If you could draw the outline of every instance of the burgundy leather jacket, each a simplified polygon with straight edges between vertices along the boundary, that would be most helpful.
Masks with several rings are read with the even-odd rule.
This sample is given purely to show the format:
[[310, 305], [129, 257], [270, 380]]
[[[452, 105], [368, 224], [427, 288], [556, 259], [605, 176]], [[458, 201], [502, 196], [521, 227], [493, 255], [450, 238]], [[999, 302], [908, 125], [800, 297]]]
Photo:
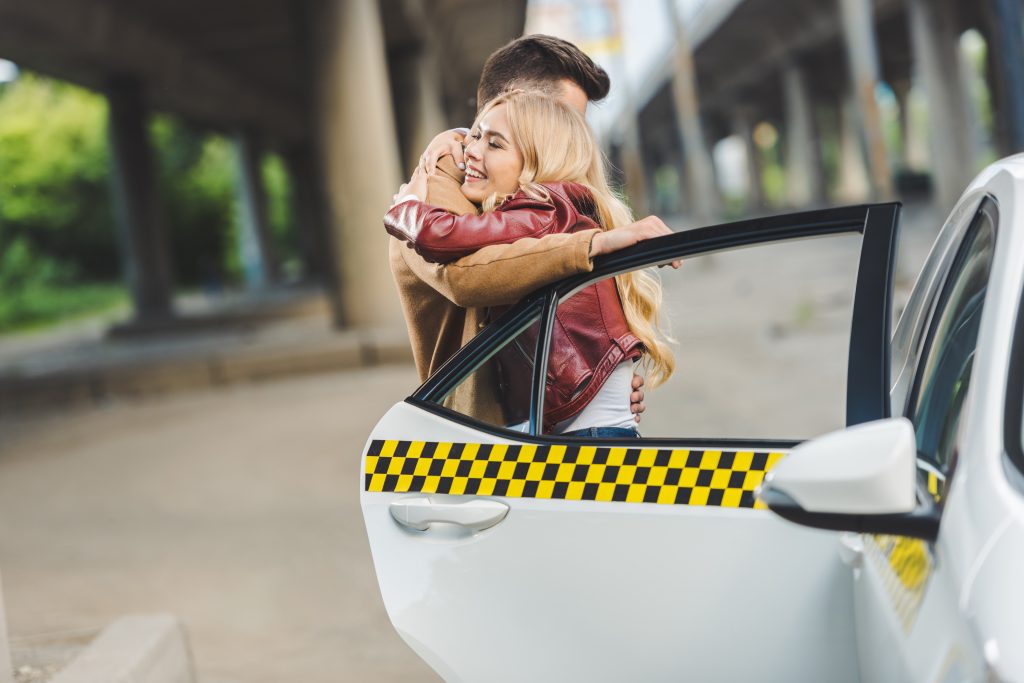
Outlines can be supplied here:
[[[588, 189], [575, 183], [544, 183], [551, 199], [547, 202], [531, 198], [520, 192], [508, 198], [492, 212], [457, 216], [437, 207], [413, 200], [397, 204], [385, 215], [385, 227], [390, 234], [405, 241], [428, 261], [447, 263], [489, 245], [510, 243], [525, 237], [537, 238], [549, 234], [599, 228]], [[628, 328], [614, 279], [610, 278], [584, 288], [558, 306], [553, 330], [545, 395], [544, 427], [549, 430], [557, 423], [578, 414], [595, 396], [616, 367], [624, 360], [638, 358], [642, 353], [642, 343]], [[530, 374], [506, 369], [506, 376], [521, 377]]]

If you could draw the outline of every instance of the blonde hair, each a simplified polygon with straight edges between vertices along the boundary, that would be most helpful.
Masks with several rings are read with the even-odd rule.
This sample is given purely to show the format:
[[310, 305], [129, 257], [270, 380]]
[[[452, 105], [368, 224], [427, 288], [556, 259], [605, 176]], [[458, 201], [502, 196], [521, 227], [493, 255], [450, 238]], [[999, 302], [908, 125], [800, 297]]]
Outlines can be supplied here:
[[[606, 176], [604, 159], [583, 116], [555, 97], [541, 92], [514, 90], [498, 96], [484, 106], [477, 117], [478, 121], [494, 107], [504, 104], [513, 142], [522, 155], [524, 164], [519, 179], [519, 190], [534, 198], [549, 202], [551, 196], [541, 183], [571, 181], [588, 189], [601, 230], [610, 230], [634, 223], [630, 209], [610, 188]], [[646, 349], [644, 360], [650, 386], [655, 387], [667, 380], [675, 369], [675, 359], [669, 344], [671, 340], [662, 330], [658, 320], [663, 295], [659, 279], [648, 271], [632, 271], [615, 277], [626, 320], [630, 329], [643, 343]], [[501, 198], [494, 194], [483, 203], [483, 211], [493, 210]]]

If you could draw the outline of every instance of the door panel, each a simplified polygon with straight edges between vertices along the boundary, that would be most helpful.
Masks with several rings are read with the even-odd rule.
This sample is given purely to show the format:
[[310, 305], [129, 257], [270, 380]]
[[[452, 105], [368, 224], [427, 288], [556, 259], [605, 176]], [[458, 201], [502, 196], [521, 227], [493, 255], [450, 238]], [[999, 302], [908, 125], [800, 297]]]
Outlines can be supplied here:
[[[887, 338], [897, 205], [878, 205], [783, 216], [677, 233], [598, 259], [592, 273], [563, 281], [524, 300], [473, 340], [406, 401], [393, 407], [376, 426], [363, 451], [361, 503], [382, 595], [393, 624], [409, 645], [448, 681], [687, 680], [858, 681], [850, 570], [839, 558], [836, 534], [793, 526], [762, 509], [752, 494], [765, 474], [794, 443], [683, 438], [629, 441], [567, 439], [540, 435], [549, 333], [557, 303], [597, 279], [687, 256], [797, 238], [856, 232], [864, 235], [854, 304], [847, 390], [847, 423], [888, 416]], [[527, 435], [475, 420], [441, 407], [463, 381], [536, 320], [540, 321]], [[424, 507], [488, 500], [509, 509], [494, 525], [480, 531], [453, 522], [467, 519], [464, 508], [449, 507], [446, 520], [417, 532], [391, 515], [394, 501], [410, 501], [422, 521]]]
[[[466, 429], [411, 404], [396, 404], [374, 431], [364, 457], [365, 484], [361, 502], [385, 604], [397, 630], [418, 654], [448, 680], [484, 681], [563, 680], [857, 680], [852, 643], [851, 597], [848, 570], [838, 561], [833, 534], [800, 528], [772, 517], [748, 495], [784, 451], [699, 448], [643, 449], [589, 445], [544, 447]], [[391, 501], [444, 489], [486, 491], [507, 481], [506, 496], [486, 495], [511, 507], [504, 521], [480, 533], [442, 524], [420, 533], [395, 524], [388, 511]], [[601, 479], [619, 462], [615, 484], [588, 485], [572, 478]], [[661, 504], [639, 502], [644, 496], [656, 491]], [[436, 480], [425, 474], [435, 462]], [[433, 494], [439, 499], [463, 499], [452, 495]], [[622, 496], [628, 502], [604, 502]]]

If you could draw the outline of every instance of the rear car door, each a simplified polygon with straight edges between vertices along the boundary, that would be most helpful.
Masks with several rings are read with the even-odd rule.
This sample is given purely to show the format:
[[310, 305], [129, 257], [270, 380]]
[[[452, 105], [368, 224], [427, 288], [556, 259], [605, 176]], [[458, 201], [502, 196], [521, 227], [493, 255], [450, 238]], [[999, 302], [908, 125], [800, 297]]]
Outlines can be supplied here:
[[[846, 424], [856, 424], [889, 414], [888, 338], [898, 204], [880, 204], [759, 219], [676, 233], [597, 260], [593, 273], [561, 282], [526, 299], [481, 333], [410, 397], [392, 408], [375, 427], [363, 450], [361, 503], [381, 592], [392, 622], [407, 643], [448, 681], [635, 680], [858, 680], [850, 571], [839, 559], [836, 534], [796, 527], [770, 515], [753, 494], [765, 473], [795, 445], [795, 440], [689, 437], [630, 440], [583, 439], [545, 435], [539, 429], [551, 326], [557, 305], [588, 284], [619, 273], [695, 256], [812, 237], [848, 234], [861, 235], [847, 369]], [[491, 366], [499, 353], [520, 354], [533, 385], [520, 396], [503, 395], [500, 416], [493, 415], [493, 393], [501, 380]]]

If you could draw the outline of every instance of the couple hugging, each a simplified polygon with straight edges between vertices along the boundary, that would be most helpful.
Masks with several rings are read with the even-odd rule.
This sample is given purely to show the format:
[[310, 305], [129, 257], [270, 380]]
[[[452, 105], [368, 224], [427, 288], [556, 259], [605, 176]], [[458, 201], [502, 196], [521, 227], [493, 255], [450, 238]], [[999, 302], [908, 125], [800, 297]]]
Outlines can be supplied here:
[[[571, 43], [546, 35], [522, 37], [492, 54], [485, 65], [477, 92], [478, 113], [471, 130], [447, 131], [434, 139], [408, 183], [402, 186], [384, 222], [391, 236], [390, 257], [421, 380], [433, 372], [501, 310], [535, 289], [572, 274], [591, 271], [592, 258], [671, 231], [654, 216], [635, 223], [627, 206], [609, 189], [603, 158], [584, 117], [587, 102], [604, 98], [609, 86], [607, 74]], [[544, 431], [568, 436], [637, 437], [636, 424], [643, 409], [642, 379], [633, 375], [633, 363], [641, 360], [654, 387], [674, 371], [674, 358], [657, 324], [661, 293], [658, 280], [641, 270], [589, 285], [557, 308], [544, 406]], [[500, 353], [494, 367], [479, 370], [449, 398], [449, 407], [496, 425], [515, 421], [498, 398], [498, 377], [503, 361]], [[521, 381], [525, 373], [505, 366], [505, 380]]]

